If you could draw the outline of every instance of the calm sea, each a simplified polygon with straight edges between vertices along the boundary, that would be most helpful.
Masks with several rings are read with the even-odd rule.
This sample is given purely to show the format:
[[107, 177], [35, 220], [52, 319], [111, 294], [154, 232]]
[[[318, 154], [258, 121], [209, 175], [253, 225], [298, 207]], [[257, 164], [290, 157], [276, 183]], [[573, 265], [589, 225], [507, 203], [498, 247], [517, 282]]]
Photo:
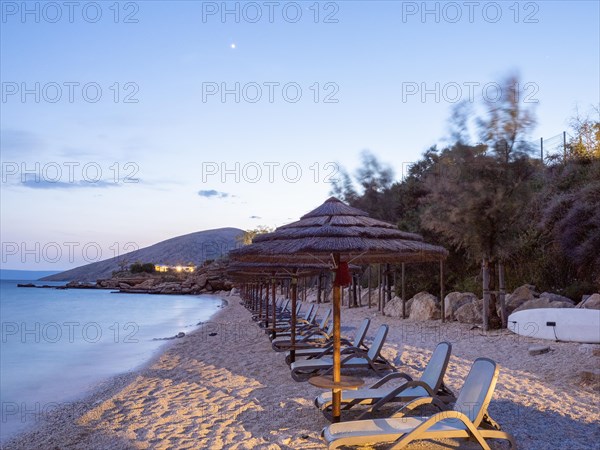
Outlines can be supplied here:
[[[1, 411], [0, 442], [33, 424], [50, 411], [88, 393], [101, 382], [111, 377], [134, 369], [150, 359], [154, 353], [168, 341], [154, 340], [192, 331], [200, 321], [207, 321], [221, 305], [221, 300], [214, 296], [183, 296], [111, 293], [107, 290], [63, 290], [36, 288], [16, 288], [17, 281], [1, 280], [0, 285], [0, 311], [1, 331], [0, 354], [0, 393]], [[43, 283], [60, 285], [65, 283]]]

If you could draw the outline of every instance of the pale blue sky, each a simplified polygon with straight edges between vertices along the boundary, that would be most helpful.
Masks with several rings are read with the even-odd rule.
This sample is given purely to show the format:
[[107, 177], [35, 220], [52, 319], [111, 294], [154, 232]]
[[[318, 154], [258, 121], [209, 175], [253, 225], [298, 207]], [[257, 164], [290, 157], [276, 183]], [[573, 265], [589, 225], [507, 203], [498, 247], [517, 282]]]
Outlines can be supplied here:
[[[98, 259], [94, 249], [101, 248], [104, 259], [130, 242], [141, 247], [184, 233], [226, 226], [249, 228], [262, 224], [276, 226], [297, 218], [326, 199], [331, 186], [325, 181], [334, 161], [355, 170], [361, 149], [369, 149], [394, 168], [399, 177], [404, 163], [416, 160], [423, 151], [444, 138], [452, 99], [403, 95], [403, 89], [440, 86], [440, 93], [455, 97], [454, 85], [462, 86], [462, 98], [467, 98], [470, 83], [479, 101], [483, 86], [517, 71], [537, 104], [538, 125], [530, 138], [551, 137], [567, 129], [567, 120], [577, 105], [584, 110], [599, 102], [599, 7], [597, 1], [476, 2], [470, 22], [468, 2], [427, 2], [427, 8], [440, 11], [421, 17], [422, 2], [275, 2], [271, 24], [268, 2], [239, 2], [239, 23], [233, 13], [221, 18], [222, 2], [178, 1], [120, 2], [117, 15], [114, 1], [99, 2], [99, 12], [87, 2], [76, 3], [72, 12], [63, 3], [27, 2], [30, 12], [23, 17], [22, 2], [1, 2], [1, 147], [3, 168], [1, 219], [4, 268], [63, 269]], [[240, 82], [240, 102], [232, 95], [208, 94], [224, 86], [232, 90]], [[221, 180], [222, 165], [234, 170], [239, 162], [239, 183], [231, 173]], [[39, 82], [39, 104], [33, 92], [22, 97], [23, 87], [34, 91]], [[21, 181], [23, 164], [34, 172]], [[302, 17], [293, 24], [298, 5], [302, 6]], [[292, 102], [298, 87], [303, 91], [298, 101]], [[98, 87], [103, 91], [97, 102], [93, 102]], [[205, 170], [218, 168], [219, 173], [210, 176]], [[263, 97], [253, 103], [259, 86]], [[263, 17], [251, 24], [259, 10]], [[58, 85], [63, 96], [56, 101]], [[236, 2], [226, 4], [234, 11]]]

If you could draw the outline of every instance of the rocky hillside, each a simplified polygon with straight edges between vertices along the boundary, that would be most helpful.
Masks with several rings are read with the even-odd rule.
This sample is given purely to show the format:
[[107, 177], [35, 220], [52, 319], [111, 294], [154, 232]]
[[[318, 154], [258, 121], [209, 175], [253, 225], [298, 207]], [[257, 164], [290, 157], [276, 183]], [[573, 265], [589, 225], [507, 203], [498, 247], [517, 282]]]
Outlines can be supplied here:
[[243, 230], [235, 228], [222, 228], [197, 232], [169, 239], [147, 247], [113, 258], [89, 264], [43, 278], [44, 281], [84, 281], [88, 282], [110, 278], [113, 272], [120, 269], [119, 264], [139, 262], [169, 265], [188, 264], [200, 265], [206, 260], [215, 259], [222, 256], [226, 256], [229, 251], [238, 245], [236, 238], [242, 234]]
[[[109, 279], [99, 279], [94, 287], [102, 289], [115, 289], [125, 293], [173, 294], [200, 294], [231, 290], [232, 284], [226, 273], [228, 264], [226, 260], [218, 260], [199, 268], [192, 274], [179, 273], [171, 274], [157, 274], [131, 275], [123, 273]], [[84, 287], [76, 282], [70, 282], [66, 287]]]

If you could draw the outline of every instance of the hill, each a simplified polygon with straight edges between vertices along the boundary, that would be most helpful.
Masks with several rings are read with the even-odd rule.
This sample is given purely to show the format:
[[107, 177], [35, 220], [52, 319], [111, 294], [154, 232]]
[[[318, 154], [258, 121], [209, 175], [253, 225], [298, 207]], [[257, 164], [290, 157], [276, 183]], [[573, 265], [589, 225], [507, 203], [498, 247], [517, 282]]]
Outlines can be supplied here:
[[123, 255], [85, 265], [43, 278], [44, 281], [94, 281], [98, 279], [111, 277], [113, 271], [119, 270], [119, 264], [138, 262], [170, 265], [189, 264], [199, 265], [208, 259], [214, 259], [225, 255], [238, 245], [236, 238], [242, 234], [243, 230], [235, 228], [222, 228], [218, 229], [202, 231], [176, 237], [160, 242], [151, 246], [136, 250]]

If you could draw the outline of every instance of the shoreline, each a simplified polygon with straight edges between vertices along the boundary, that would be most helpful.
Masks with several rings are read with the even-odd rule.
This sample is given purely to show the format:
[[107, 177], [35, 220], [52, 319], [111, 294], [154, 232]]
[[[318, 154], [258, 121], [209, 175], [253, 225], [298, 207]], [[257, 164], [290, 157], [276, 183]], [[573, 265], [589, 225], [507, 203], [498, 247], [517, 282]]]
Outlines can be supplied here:
[[[192, 331], [179, 332], [174, 336], [152, 338], [150, 341], [155, 342], [160, 341], [159, 345], [146, 360], [127, 370], [92, 382], [87, 388], [79, 392], [72, 399], [61, 401], [35, 402], [33, 406], [27, 406], [23, 403], [19, 404], [20, 408], [17, 412], [21, 417], [21, 421], [29, 421], [33, 422], [9, 437], [0, 440], [0, 449], [9, 448], [13, 442], [18, 442], [25, 434], [34, 433], [46, 423], [47, 419], [52, 419], [57, 415], [64, 418], [79, 414], [84, 410], [90, 407], [90, 404], [97, 404], [102, 398], [112, 395], [121, 388], [134, 380], [137, 375], [147, 369], [166, 352], [181, 339], [198, 332], [205, 322], [194, 320], [191, 324], [184, 326], [181, 330], [187, 330], [193, 326]], [[218, 298], [221, 302], [209, 318], [208, 323], [224, 311], [229, 302], [223, 297], [228, 294], [215, 295], [211, 294], [195, 294], [194, 297], [210, 296]], [[5, 415], [13, 412], [3, 407], [2, 420], [5, 421]]]
[[[76, 449], [91, 448], [97, 449], [190, 448], [283, 449], [324, 448], [319, 433], [328, 422], [312, 404], [312, 399], [322, 391], [306, 383], [297, 383], [291, 379], [284, 353], [273, 352], [268, 338], [239, 303], [238, 296], [225, 297], [229, 303], [193, 332], [161, 348], [160, 352], [138, 370], [116, 377], [68, 410], [59, 410], [33, 429], [6, 442], [5, 449], [46, 448]], [[366, 316], [373, 320], [367, 336], [371, 338], [381, 323], [390, 324], [390, 331], [383, 355], [402, 371], [417, 375], [422, 371], [435, 345], [444, 339], [453, 342], [453, 351], [445, 381], [457, 393], [473, 360], [480, 356], [490, 357], [500, 364], [500, 377], [490, 408], [491, 415], [506, 430], [514, 435], [520, 448], [539, 450], [566, 448], [573, 450], [594, 448], [600, 436], [599, 392], [577, 384], [576, 375], [582, 370], [590, 370], [598, 366], [598, 357], [582, 352], [580, 344], [555, 342], [523, 337], [505, 331], [484, 336], [464, 324], [433, 321], [413, 322], [381, 316], [376, 310], [364, 307], [342, 311], [342, 333], [347, 334]], [[468, 449], [479, 448], [463, 441], [445, 441], [410, 444], [409, 449], [446, 449], [450, 446]], [[551, 348], [550, 353], [531, 357], [527, 351], [529, 345], [543, 343]], [[371, 374], [360, 372], [368, 384], [376, 379]], [[507, 448], [499, 441], [492, 441], [493, 450]], [[343, 419], [351, 419], [353, 413], [344, 413]], [[330, 305], [322, 304], [321, 313]]]

